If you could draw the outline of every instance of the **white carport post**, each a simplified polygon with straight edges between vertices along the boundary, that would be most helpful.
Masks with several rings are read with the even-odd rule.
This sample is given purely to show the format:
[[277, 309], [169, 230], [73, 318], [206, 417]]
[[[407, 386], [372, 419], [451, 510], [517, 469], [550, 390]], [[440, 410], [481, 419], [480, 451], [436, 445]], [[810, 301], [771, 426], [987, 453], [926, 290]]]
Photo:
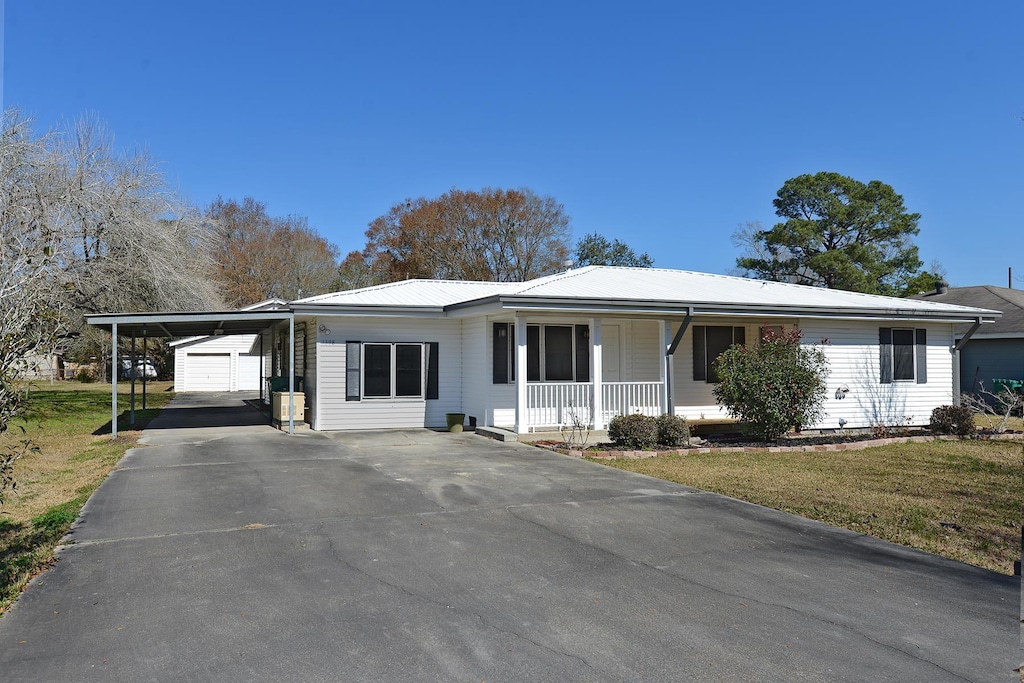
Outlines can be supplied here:
[[515, 428], [517, 433], [521, 434], [528, 433], [529, 427], [527, 400], [527, 326], [525, 317], [515, 315], [515, 329], [516, 351], [515, 361], [516, 375], [516, 392], [515, 409], [516, 421]]
[[601, 318], [591, 318], [589, 322], [590, 330], [590, 373], [593, 393], [592, 400], [592, 409], [593, 413], [592, 422], [594, 430], [603, 430], [605, 427], [603, 419], [603, 378], [602, 374], [603, 366], [601, 323]]
[[294, 404], [295, 398], [294, 394], [295, 368], [295, 334], [294, 313], [289, 318], [289, 346], [290, 350], [289, 373], [289, 434], [294, 434]]
[[112, 439], [116, 439], [117, 435], [117, 338], [117, 323], [112, 321], [111, 335], [112, 333], [112, 346], [111, 357], [112, 361], [111, 378], [112, 389], [111, 402], [112, 417], [111, 422]]

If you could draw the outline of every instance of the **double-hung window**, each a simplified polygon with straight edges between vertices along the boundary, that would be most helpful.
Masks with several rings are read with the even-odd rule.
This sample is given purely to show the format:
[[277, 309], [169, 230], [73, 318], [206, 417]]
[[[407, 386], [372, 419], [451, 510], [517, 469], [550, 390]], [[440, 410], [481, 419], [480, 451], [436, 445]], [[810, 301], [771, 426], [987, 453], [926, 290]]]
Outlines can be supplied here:
[[425, 399], [437, 398], [438, 388], [437, 357], [438, 343], [381, 342], [347, 342], [346, 400], [353, 401], [364, 399]]
[[745, 328], [738, 326], [711, 326], [695, 325], [693, 329], [693, 381], [704, 381], [710, 383], [716, 383], [720, 380], [714, 370], [714, 361], [733, 344], [745, 344]]
[[[590, 358], [589, 325], [527, 325], [527, 356], [526, 379], [530, 382], [549, 381], [590, 382]], [[509, 384], [515, 382], [516, 376], [515, 358], [516, 354], [515, 324], [502, 322], [492, 324], [492, 384]]]
[[893, 328], [879, 328], [880, 383], [906, 382], [927, 383], [927, 337], [925, 329]]

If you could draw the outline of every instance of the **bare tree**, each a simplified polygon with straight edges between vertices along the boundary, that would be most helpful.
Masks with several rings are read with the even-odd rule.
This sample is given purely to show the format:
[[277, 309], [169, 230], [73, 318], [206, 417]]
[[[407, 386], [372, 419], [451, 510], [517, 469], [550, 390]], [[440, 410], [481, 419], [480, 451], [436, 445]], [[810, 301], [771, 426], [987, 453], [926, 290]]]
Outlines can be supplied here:
[[181, 201], [167, 186], [154, 160], [143, 151], [122, 153], [115, 148], [113, 136], [96, 117], [83, 117], [56, 136], [56, 152], [61, 162], [64, 188], [62, 229], [64, 237], [63, 267], [66, 287], [73, 307], [81, 312], [122, 312], [132, 310], [200, 310], [218, 305], [219, 297], [211, 276], [213, 235], [199, 213]]
[[962, 404], [976, 414], [991, 416], [999, 420], [991, 430], [996, 433], [1003, 433], [1010, 418], [1024, 410], [1024, 393], [1004, 387], [996, 392], [985, 389], [984, 384], [979, 382], [979, 386], [975, 393], [962, 393], [960, 399]]
[[[24, 394], [17, 382], [30, 354], [50, 352], [63, 328], [63, 303], [54, 269], [60, 258], [61, 238], [53, 226], [57, 219], [60, 189], [57, 179], [55, 159], [47, 146], [47, 139], [34, 139], [29, 121], [12, 109], [4, 113], [0, 133], [0, 281], [0, 434], [4, 433], [20, 410]], [[0, 452], [0, 505], [5, 500], [6, 492], [14, 488], [13, 463], [29, 448], [26, 441], [19, 446], [3, 448]]]

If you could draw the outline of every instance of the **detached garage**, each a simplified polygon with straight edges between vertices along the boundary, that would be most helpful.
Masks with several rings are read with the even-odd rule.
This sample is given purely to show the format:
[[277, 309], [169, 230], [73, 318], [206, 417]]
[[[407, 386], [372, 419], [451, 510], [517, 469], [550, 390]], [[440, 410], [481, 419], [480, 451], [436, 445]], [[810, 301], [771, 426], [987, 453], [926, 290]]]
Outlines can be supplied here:
[[261, 377], [260, 356], [249, 354], [256, 335], [199, 336], [170, 343], [175, 350], [174, 363], [174, 392], [211, 392], [254, 391], [259, 390]]

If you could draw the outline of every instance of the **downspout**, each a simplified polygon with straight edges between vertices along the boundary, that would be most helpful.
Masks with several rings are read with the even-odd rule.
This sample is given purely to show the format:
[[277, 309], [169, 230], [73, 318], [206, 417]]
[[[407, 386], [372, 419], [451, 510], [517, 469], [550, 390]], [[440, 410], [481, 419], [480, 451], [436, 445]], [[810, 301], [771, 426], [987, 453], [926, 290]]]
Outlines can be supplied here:
[[961, 370], [960, 351], [981, 326], [983, 322], [982, 317], [977, 317], [975, 321], [960, 340], [956, 342], [953, 348], [953, 369], [954, 389], [953, 404], [959, 406], [961, 402], [960, 398], [962, 390], [961, 381]]
[[674, 354], [692, 320], [694, 310], [692, 306], [687, 308], [687, 314], [680, 326], [667, 350], [665, 355], [666, 371], [666, 382], [668, 383], [666, 389], [668, 413], [675, 415], [673, 394], [674, 382]]

